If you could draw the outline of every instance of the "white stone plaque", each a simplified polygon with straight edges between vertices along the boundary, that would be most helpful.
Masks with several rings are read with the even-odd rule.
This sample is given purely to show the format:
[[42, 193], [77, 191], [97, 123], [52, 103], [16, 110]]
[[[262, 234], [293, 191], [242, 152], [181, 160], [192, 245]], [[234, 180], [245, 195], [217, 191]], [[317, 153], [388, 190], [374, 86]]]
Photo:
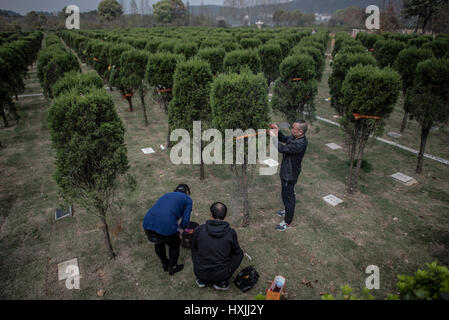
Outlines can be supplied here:
[[342, 147], [334, 143], [329, 143], [325, 145], [327, 146], [333, 150], [341, 149]]
[[331, 194], [321, 198], [328, 203], [333, 206], [335, 206], [341, 203], [343, 203], [343, 200]]
[[141, 149], [144, 154], [151, 154], [155, 152], [151, 147], [146, 148], [142, 149]]
[[390, 176], [397, 180], [401, 182], [406, 183], [412, 180], [413, 178], [402, 173], [398, 172]]

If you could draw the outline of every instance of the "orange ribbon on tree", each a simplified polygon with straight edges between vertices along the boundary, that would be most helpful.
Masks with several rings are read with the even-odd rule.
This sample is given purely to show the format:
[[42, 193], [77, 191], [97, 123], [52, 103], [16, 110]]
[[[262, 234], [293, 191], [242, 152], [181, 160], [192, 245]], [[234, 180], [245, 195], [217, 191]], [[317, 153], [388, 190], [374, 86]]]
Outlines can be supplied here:
[[380, 119], [380, 117], [378, 116], [364, 115], [356, 114], [358, 113], [353, 113], [355, 120], [357, 120], [361, 118], [365, 118]]

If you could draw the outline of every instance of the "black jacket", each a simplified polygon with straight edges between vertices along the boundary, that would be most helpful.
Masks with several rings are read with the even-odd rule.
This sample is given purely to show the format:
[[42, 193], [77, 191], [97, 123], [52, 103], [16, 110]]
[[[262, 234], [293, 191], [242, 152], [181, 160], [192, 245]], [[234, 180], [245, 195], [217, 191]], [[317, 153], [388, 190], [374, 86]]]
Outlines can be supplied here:
[[196, 228], [192, 242], [192, 257], [194, 265], [194, 272], [196, 276], [204, 281], [210, 281], [223, 280], [228, 278], [232, 275], [231, 256], [237, 256], [243, 258], [243, 252], [239, 245], [236, 232], [230, 226], [227, 222], [220, 220], [208, 220], [205, 224], [201, 225]]
[[301, 163], [307, 148], [308, 143], [307, 139], [305, 135], [300, 138], [295, 139], [293, 136], [286, 136], [279, 131], [278, 136], [278, 141], [285, 143], [285, 145], [277, 142], [277, 139], [274, 139], [275, 145], [277, 145], [278, 151], [283, 154], [283, 159], [281, 164], [280, 175], [281, 179], [284, 180], [296, 182], [301, 171]]

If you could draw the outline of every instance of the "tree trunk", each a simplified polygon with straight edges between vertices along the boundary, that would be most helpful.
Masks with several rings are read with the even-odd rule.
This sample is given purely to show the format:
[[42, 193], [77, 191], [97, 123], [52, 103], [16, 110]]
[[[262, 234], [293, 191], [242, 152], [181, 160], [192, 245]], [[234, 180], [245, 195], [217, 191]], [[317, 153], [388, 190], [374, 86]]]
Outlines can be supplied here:
[[20, 119], [20, 117], [17, 112], [16, 106], [15, 106], [14, 102], [10, 101], [9, 105], [9, 109], [11, 113], [14, 117], [16, 121], [16, 124], [18, 124]]
[[126, 96], [126, 100], [128, 101], [129, 107], [129, 111], [132, 112], [133, 110], [132, 100], [132, 96]]
[[422, 172], [423, 165], [423, 161], [427, 139], [429, 134], [432, 123], [428, 124], [430, 125], [424, 126], [422, 127], [421, 132], [421, 138], [420, 149], [418, 155], [418, 160], [417, 164], [416, 173], [421, 174]]
[[201, 146], [200, 163], [200, 180], [204, 180], [205, 175], [204, 168], [204, 164], [202, 155], [203, 153], [203, 142], [201, 142]]
[[113, 250], [112, 244], [110, 238], [108, 227], [105, 216], [105, 214], [104, 210], [100, 210], [100, 219], [102, 223], [102, 229], [105, 243], [107, 247], [109, 255], [111, 259], [115, 259], [116, 255]]
[[172, 144], [172, 142], [170, 140], [170, 136], [171, 132], [170, 128], [170, 124], [168, 122], [168, 126], [167, 141], [167, 148], [171, 148]]
[[0, 110], [4, 123], [4, 127], [6, 127], [4, 128], [9, 127], [9, 123], [3, 107], [4, 106], [0, 106]]
[[245, 227], [249, 226], [249, 208], [248, 191], [247, 170], [247, 160], [245, 156], [244, 157], [244, 163], [242, 166], [242, 183], [243, 203], [243, 227]]
[[402, 134], [406, 128], [407, 122], [407, 121], [409, 114], [406, 110], [404, 113], [404, 114], [401, 125], [400, 132]]
[[145, 96], [144, 91], [141, 87], [140, 91], [140, 95], [141, 103], [143, 109], [143, 113], [145, 124], [147, 127], [149, 124], [146, 110], [145, 101]]
[[353, 165], [355, 156], [356, 148], [356, 141], [352, 141], [350, 152], [350, 159], [348, 176], [347, 180], [348, 190], [347, 188], [348, 193], [353, 194], [353, 188], [352, 184], [353, 178], [352, 179]]
[[365, 144], [366, 143], [362, 143], [359, 147], [358, 157], [357, 160], [357, 164], [355, 173], [354, 173], [352, 190], [353, 192], [357, 190], [358, 180], [362, 163], [363, 155]]

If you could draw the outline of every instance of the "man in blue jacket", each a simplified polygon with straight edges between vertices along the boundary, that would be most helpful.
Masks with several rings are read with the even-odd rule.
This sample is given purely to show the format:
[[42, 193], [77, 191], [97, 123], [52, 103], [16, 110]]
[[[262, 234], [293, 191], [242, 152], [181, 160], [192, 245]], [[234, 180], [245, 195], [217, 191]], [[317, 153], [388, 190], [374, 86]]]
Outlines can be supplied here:
[[[180, 251], [180, 234], [188, 225], [192, 209], [192, 200], [190, 196], [190, 188], [185, 184], [179, 184], [174, 191], [164, 195], [149, 209], [144, 218], [143, 227], [150, 242], [155, 243], [155, 252], [162, 262], [163, 270], [168, 272], [172, 275], [182, 270], [185, 265], [181, 264], [177, 265]], [[166, 251], [166, 244], [169, 249], [169, 258], [167, 258]], [[182, 219], [178, 228], [178, 220]]]
[[279, 231], [283, 231], [290, 228], [293, 219], [296, 202], [294, 188], [299, 176], [301, 172], [301, 165], [308, 143], [305, 133], [307, 132], [307, 123], [303, 120], [297, 120], [292, 124], [291, 136], [286, 136], [281, 133], [275, 124], [269, 133], [272, 137], [273, 142], [279, 152], [283, 154], [283, 159], [281, 164], [280, 175], [282, 185], [281, 190], [282, 199], [286, 210], [279, 210], [277, 214], [285, 219], [275, 229]]

